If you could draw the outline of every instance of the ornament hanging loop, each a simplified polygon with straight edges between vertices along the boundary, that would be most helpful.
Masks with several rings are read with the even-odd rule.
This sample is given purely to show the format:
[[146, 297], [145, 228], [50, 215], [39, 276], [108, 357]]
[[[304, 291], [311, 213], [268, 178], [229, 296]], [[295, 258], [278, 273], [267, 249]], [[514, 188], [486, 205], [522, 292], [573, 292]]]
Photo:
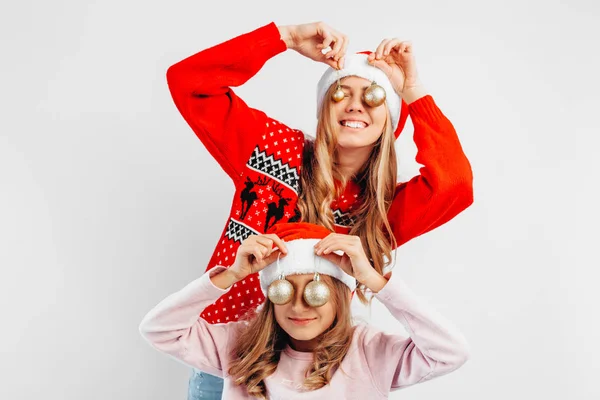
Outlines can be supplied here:
[[[294, 289], [292, 284], [286, 279], [284, 274], [280, 272], [278, 279], [271, 283], [268, 288], [267, 293], [269, 300], [273, 303], [277, 305], [283, 305], [288, 303], [292, 300], [294, 293]], [[280, 271], [280, 267], [279, 260], [281, 254], [279, 254], [277, 260], [277, 266]]]

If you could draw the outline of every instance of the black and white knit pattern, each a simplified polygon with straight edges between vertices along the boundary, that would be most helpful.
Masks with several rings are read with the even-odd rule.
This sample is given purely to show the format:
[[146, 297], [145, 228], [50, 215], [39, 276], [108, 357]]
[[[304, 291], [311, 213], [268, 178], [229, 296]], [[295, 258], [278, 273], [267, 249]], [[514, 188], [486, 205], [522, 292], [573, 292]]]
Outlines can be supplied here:
[[267, 155], [265, 151], [260, 151], [258, 145], [254, 150], [254, 151], [247, 164], [251, 168], [267, 175], [286, 185], [296, 193], [298, 192], [299, 184], [299, 176], [296, 168], [291, 167], [284, 163], [280, 160], [276, 160], [272, 155]]
[[351, 227], [353, 226], [355, 222], [353, 218], [351, 217], [350, 212], [343, 213], [340, 209], [337, 209], [333, 210], [334, 219], [334, 223], [339, 226], [347, 227]]
[[247, 237], [254, 234], [258, 235], [259, 233], [242, 223], [231, 218], [227, 227], [225, 235], [228, 239], [242, 243]]

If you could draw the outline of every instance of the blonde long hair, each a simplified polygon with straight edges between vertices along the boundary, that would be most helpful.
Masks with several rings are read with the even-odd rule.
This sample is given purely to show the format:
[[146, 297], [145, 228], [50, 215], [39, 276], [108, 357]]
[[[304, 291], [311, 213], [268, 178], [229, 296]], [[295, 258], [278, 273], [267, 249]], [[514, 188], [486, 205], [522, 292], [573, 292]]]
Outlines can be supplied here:
[[[254, 314], [248, 314], [249, 324], [241, 330], [232, 351], [232, 361], [228, 372], [235, 384], [245, 386], [250, 395], [260, 398], [266, 398], [266, 388], [264, 380], [275, 372], [279, 362], [280, 354], [289, 342], [289, 336], [276, 322], [274, 305], [267, 297], [262, 309]], [[354, 330], [352, 323], [350, 304], [351, 300], [349, 288], [337, 279], [321, 274], [322, 281], [327, 283], [331, 289], [331, 300], [336, 311], [336, 316], [330, 328], [321, 334], [318, 341], [318, 345], [313, 352], [314, 358], [310, 367], [306, 372], [304, 387], [309, 390], [315, 390], [327, 385], [344, 358], [350, 346]]]
[[[391, 260], [391, 252], [396, 247], [396, 241], [387, 218], [387, 214], [392, 203], [396, 185], [397, 171], [397, 162], [394, 144], [395, 138], [388, 111], [384, 131], [374, 146], [369, 158], [355, 176], [350, 178], [356, 182], [360, 189], [360, 207], [354, 210], [351, 216], [355, 222], [349, 233], [360, 237], [366, 252], [375, 270], [382, 275], [386, 260]], [[334, 217], [331, 208], [331, 202], [340, 197], [346, 186], [347, 180], [341, 173], [337, 163], [337, 139], [334, 128], [338, 124], [331, 101], [324, 101], [317, 127], [316, 138], [314, 142], [307, 140], [305, 145], [303, 166], [300, 175], [300, 189], [298, 205], [302, 221], [323, 225], [334, 232]], [[356, 293], [363, 303], [367, 302], [363, 286]], [[329, 100], [337, 85], [331, 85], [324, 98]]]

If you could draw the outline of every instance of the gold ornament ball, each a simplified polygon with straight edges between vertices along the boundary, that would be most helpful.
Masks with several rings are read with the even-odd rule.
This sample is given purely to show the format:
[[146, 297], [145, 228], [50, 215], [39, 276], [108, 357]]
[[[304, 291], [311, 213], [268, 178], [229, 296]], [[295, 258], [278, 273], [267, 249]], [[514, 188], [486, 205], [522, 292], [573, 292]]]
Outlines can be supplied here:
[[286, 304], [291, 301], [294, 291], [292, 284], [288, 281], [284, 279], [278, 279], [270, 284], [268, 288], [268, 297], [271, 302], [277, 305], [282, 305]]
[[384, 88], [378, 85], [373, 84], [365, 91], [364, 96], [364, 101], [371, 107], [377, 107], [384, 103], [386, 99], [386, 93]]
[[316, 280], [311, 282], [306, 285], [304, 291], [303, 296], [307, 304], [308, 304], [312, 307], [320, 307], [327, 303], [330, 297], [330, 289], [324, 282]]
[[340, 88], [338, 88], [332, 95], [332, 99], [334, 102], [338, 102], [342, 101], [345, 95], [343, 90]]

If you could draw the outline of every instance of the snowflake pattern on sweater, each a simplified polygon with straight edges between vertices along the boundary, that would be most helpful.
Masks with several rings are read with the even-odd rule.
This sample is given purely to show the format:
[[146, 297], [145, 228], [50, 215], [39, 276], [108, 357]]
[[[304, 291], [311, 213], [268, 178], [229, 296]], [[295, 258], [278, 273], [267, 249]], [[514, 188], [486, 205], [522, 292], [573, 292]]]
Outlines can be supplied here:
[[[305, 136], [300, 130], [290, 128], [271, 118], [266, 124], [266, 130], [247, 163], [240, 181], [243, 186], [236, 188], [235, 196], [229, 220], [207, 269], [220, 265], [229, 267], [233, 263], [238, 248], [248, 236], [263, 234], [276, 223], [294, 221], [294, 217], [298, 218], [296, 206], [298, 198], [299, 180], [302, 165]], [[230, 292], [205, 309], [201, 316], [211, 323], [224, 323], [238, 320], [244, 313], [262, 303], [265, 299], [256, 273], [233, 285]], [[358, 188], [354, 185], [349, 185], [345, 193], [336, 201], [332, 203], [337, 233], [348, 233], [353, 223], [351, 213], [358, 198]]]
[[[287, 49], [275, 24], [270, 24], [195, 54], [171, 66], [167, 72], [167, 81], [176, 107], [205, 147], [235, 184], [235, 195], [228, 220], [206, 269], [211, 269], [218, 265], [229, 267], [234, 261], [238, 247], [248, 235], [265, 233], [274, 223], [298, 221], [297, 201], [305, 135], [271, 118], [261, 111], [250, 107], [231, 89], [241, 85], [257, 73], [268, 60]], [[429, 95], [410, 103], [402, 104], [400, 130], [409, 113], [414, 126], [413, 138], [418, 150], [416, 161], [423, 166], [418, 176], [397, 185], [387, 217], [396, 241], [400, 245], [449, 221], [473, 202], [472, 174], [469, 162], [463, 152], [454, 128]], [[235, 284], [231, 290], [203, 312], [202, 317], [211, 323], [224, 323], [238, 320], [249, 309], [254, 308], [265, 300], [256, 273]], [[348, 233], [355, 222], [352, 215], [360, 203], [358, 185], [350, 181], [342, 195], [331, 204], [336, 233]]]

